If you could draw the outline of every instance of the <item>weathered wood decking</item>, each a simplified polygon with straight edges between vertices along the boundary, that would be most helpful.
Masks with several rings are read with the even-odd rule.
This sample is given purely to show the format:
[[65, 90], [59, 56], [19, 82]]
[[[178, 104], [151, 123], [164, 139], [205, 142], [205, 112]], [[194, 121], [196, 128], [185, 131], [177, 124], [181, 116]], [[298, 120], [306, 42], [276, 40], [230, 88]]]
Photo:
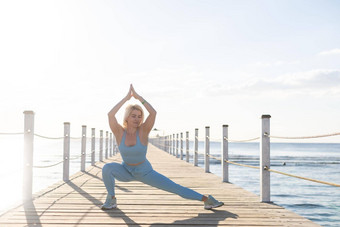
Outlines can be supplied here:
[[203, 202], [187, 200], [180, 197], [151, 187], [138, 182], [117, 182], [117, 189], [118, 209], [103, 212], [100, 207], [106, 196], [106, 191], [101, 178], [101, 169], [106, 162], [121, 162], [120, 154], [103, 162], [99, 162], [93, 167], [89, 167], [85, 173], [80, 172], [72, 176], [68, 183], [60, 182], [35, 195], [35, 199], [6, 213], [0, 217], [0, 227], [25, 226], [56, 226], [60, 227], [79, 226], [195, 226], [306, 226], [320, 226], [296, 214], [274, 204], [259, 203], [259, 197], [237, 186], [227, 183], [222, 183], [220, 178], [210, 173], [205, 173], [203, 169], [175, 158], [150, 144], [148, 152], [148, 158], [155, 169], [178, 183], [191, 188], [203, 194], [211, 194], [226, 204], [222, 207], [211, 211], [203, 210]]

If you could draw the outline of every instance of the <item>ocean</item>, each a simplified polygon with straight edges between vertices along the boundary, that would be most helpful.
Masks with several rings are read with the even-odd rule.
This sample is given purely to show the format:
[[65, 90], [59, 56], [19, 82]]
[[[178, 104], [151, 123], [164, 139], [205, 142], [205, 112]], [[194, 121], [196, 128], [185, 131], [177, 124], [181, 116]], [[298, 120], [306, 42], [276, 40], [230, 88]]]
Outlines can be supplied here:
[[[330, 226], [334, 227], [340, 225], [340, 188], [289, 177], [271, 172], [271, 201], [311, 220], [323, 226]], [[340, 180], [340, 144], [330, 143], [271, 143], [271, 168], [280, 171], [296, 175], [339, 184]], [[20, 203], [22, 194], [22, 181], [23, 135], [0, 135], [1, 158], [0, 177], [4, 186], [0, 188], [0, 213]], [[63, 154], [63, 140], [51, 140], [34, 137], [34, 166], [47, 166], [61, 161]], [[229, 164], [229, 181], [259, 196], [259, 170]], [[229, 156], [231, 161], [255, 166], [259, 166], [259, 143], [229, 143]], [[33, 192], [37, 192], [62, 179], [62, 164], [48, 168], [34, 168]], [[80, 155], [80, 140], [71, 140], [71, 159]], [[218, 160], [210, 159], [210, 171], [221, 177], [221, 166]], [[210, 153], [220, 159], [221, 147], [220, 142], [210, 142]], [[70, 160], [70, 175], [80, 170], [80, 159]], [[199, 142], [199, 166], [204, 168], [204, 142]], [[90, 155], [91, 141], [87, 139], [87, 151], [86, 166], [90, 166]], [[193, 163], [193, 142], [189, 142], [190, 163]], [[96, 139], [96, 162], [99, 158], [99, 139]]]

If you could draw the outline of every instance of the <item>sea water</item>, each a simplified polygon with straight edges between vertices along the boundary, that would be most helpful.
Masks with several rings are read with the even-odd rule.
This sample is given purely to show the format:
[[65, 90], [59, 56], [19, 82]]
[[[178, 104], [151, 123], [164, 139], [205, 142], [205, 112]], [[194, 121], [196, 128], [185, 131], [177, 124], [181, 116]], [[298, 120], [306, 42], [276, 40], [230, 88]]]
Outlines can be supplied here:
[[[340, 226], [340, 188], [289, 177], [271, 172], [271, 201], [313, 221], [323, 226]], [[340, 184], [340, 144], [313, 143], [271, 143], [271, 169], [305, 177]], [[0, 135], [0, 153], [1, 157], [0, 178], [3, 185], [0, 189], [0, 213], [20, 203], [22, 198], [22, 187], [23, 135], [9, 136]], [[62, 161], [63, 155], [63, 140], [51, 140], [34, 137], [34, 166], [48, 166]], [[247, 190], [259, 195], [259, 170], [235, 165], [229, 165], [229, 181]], [[259, 166], [259, 143], [229, 143], [229, 160], [248, 165]], [[37, 192], [62, 179], [62, 163], [53, 167], [45, 168], [34, 168], [33, 192]], [[80, 140], [71, 140], [70, 159], [77, 158], [80, 154]], [[221, 158], [221, 142], [210, 142], [210, 153], [218, 158]], [[210, 158], [210, 171], [221, 177], [221, 162]], [[199, 166], [204, 168], [204, 142], [199, 142], [198, 150], [199, 154]], [[70, 160], [70, 175], [80, 170], [80, 159]], [[90, 156], [91, 142], [88, 138], [86, 151], [87, 155], [86, 166], [90, 166]], [[193, 163], [193, 142], [189, 142], [190, 162]], [[96, 139], [96, 162], [99, 158], [99, 140]]]

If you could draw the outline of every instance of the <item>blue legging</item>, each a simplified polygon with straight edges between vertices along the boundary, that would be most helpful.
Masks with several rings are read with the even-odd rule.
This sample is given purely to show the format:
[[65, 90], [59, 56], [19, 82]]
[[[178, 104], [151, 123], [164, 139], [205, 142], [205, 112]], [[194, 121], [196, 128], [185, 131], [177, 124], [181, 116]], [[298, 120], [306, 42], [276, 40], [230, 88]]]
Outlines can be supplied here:
[[115, 196], [115, 179], [125, 182], [136, 180], [157, 188], [176, 194], [184, 198], [188, 199], [197, 200], [201, 201], [203, 196], [202, 194], [196, 192], [191, 189], [182, 186], [174, 182], [168, 178], [154, 170], [147, 159], [145, 162], [137, 166], [129, 166], [123, 162], [122, 164], [116, 163], [111, 163], [105, 164], [102, 170], [102, 175], [104, 183], [109, 195]]

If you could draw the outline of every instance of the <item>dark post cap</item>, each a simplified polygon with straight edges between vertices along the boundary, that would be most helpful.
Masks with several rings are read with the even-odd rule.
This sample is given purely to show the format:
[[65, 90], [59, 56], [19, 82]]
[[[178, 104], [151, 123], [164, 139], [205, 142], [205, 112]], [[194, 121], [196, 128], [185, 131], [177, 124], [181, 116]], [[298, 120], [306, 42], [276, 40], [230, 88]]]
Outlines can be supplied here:
[[28, 110], [27, 110], [22, 113], [26, 114], [34, 114], [34, 111]]
[[223, 125], [223, 127], [228, 127], [228, 125]]
[[269, 115], [262, 115], [261, 119], [262, 117], [262, 119], [265, 118], [271, 118], [271, 116]]

